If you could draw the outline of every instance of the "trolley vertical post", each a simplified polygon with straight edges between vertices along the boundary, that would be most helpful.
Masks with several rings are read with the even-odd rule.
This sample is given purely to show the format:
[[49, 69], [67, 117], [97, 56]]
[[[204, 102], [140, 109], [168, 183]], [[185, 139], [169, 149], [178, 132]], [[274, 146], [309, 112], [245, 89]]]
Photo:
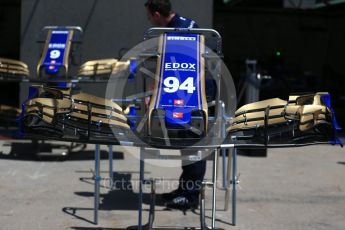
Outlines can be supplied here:
[[227, 211], [229, 209], [230, 197], [231, 190], [232, 184], [231, 180], [232, 168], [232, 153], [230, 148], [226, 150], [228, 150], [228, 159], [226, 173], [227, 186], [226, 187], [225, 198], [224, 211]]
[[138, 230], [142, 230], [142, 208], [143, 196], [143, 192], [144, 174], [144, 158], [143, 156], [144, 152], [144, 148], [140, 148], [140, 163], [139, 161], [140, 166], [140, 170], [139, 187], [139, 200], [138, 217]]
[[109, 172], [110, 186], [112, 187], [114, 181], [113, 180], [113, 146], [111, 145], [108, 146], [109, 150], [108, 152], [109, 162]]
[[236, 223], [236, 191], [237, 179], [236, 175], [237, 171], [237, 150], [234, 146], [233, 151], [233, 155], [232, 159], [233, 163], [232, 168], [233, 169], [232, 182], [233, 187], [232, 188], [232, 223], [235, 227]]
[[95, 146], [95, 166], [94, 171], [95, 169], [94, 182], [94, 224], [98, 225], [98, 213], [99, 205], [100, 187], [100, 179], [101, 181], [100, 172], [100, 146], [101, 145], [97, 144]]
[[211, 228], [214, 229], [215, 229], [215, 221], [216, 215], [215, 217], [216, 211], [216, 198], [217, 176], [217, 169], [218, 153], [218, 149], [217, 147], [214, 151], [213, 167], [212, 184], [212, 219]]

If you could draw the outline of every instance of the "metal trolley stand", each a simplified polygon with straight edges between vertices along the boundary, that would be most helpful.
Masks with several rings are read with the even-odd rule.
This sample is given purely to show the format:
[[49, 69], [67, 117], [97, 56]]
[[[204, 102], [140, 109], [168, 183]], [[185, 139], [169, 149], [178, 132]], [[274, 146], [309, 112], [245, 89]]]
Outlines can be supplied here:
[[[232, 167], [228, 165], [228, 170], [232, 169], [233, 179], [225, 178], [226, 175], [231, 176], [230, 172], [226, 173], [226, 158], [225, 149], [235, 147], [231, 144], [221, 146], [221, 141], [220, 140], [218, 144], [202, 145], [191, 147], [196, 150], [205, 149], [214, 149], [213, 154], [212, 182], [204, 183], [203, 187], [208, 186], [212, 186], [212, 214], [211, 227], [207, 227], [205, 217], [205, 194], [202, 188], [200, 204], [200, 229], [216, 229], [215, 225], [216, 215], [216, 198], [218, 163], [218, 157], [221, 151], [222, 153], [223, 161], [223, 187], [229, 189], [229, 185], [232, 184], [234, 189], [232, 191], [233, 201], [236, 197], [236, 158], [236, 150], [233, 151]], [[125, 145], [140, 147], [140, 173], [139, 196], [138, 224], [135, 228], [140, 230], [143, 229], [153, 229], [153, 224], [155, 217], [155, 180], [153, 179], [146, 181], [144, 177], [144, 161], [146, 157], [147, 146], [141, 146], [133, 142], [127, 141], [120, 144]], [[144, 36], [145, 40], [158, 36], [163, 33], [176, 33], [181, 34], [186, 33], [191, 34], [202, 34], [214, 40], [208, 44], [206, 39], [206, 45], [212, 45], [215, 54], [213, 55], [207, 52], [203, 55], [206, 60], [219, 60], [222, 55], [221, 50], [222, 41], [221, 37], [217, 31], [210, 29], [185, 29], [163, 28], [152, 28], [147, 31]], [[215, 116], [210, 118], [215, 128], [214, 136], [218, 141], [221, 137], [225, 138], [224, 104], [221, 100], [220, 95], [221, 73], [220, 64], [216, 64], [216, 75], [215, 80], [218, 86], [217, 88], [216, 97], [210, 106], [215, 106]], [[101, 179], [99, 166], [100, 164], [100, 153], [99, 144], [96, 144], [95, 153], [95, 186], [94, 223], [98, 224], [98, 213], [100, 182]], [[151, 184], [151, 200], [148, 223], [144, 225], [142, 217], [143, 185], [148, 182]], [[112, 161], [111, 152], [112, 146], [109, 149], [109, 168], [110, 178], [112, 178]], [[155, 52], [150, 51], [142, 54], [143, 58], [158, 56]], [[181, 149], [187, 146], [179, 146], [173, 145], [172, 149]], [[235, 224], [235, 214], [233, 214], [233, 219], [232, 223]], [[169, 146], [161, 146], [165, 149], [170, 149]], [[237, 205], [233, 202], [233, 211]], [[159, 150], [155, 150], [158, 152], [157, 158], [159, 159]], [[179, 159], [183, 160], [185, 156], [181, 156]], [[168, 159], [170, 158], [164, 155], [164, 159]], [[231, 163], [230, 159], [227, 163]]]
[[[212, 173], [212, 181], [204, 184], [204, 186], [212, 185], [212, 198], [211, 221], [210, 227], [207, 227], [205, 215], [205, 198], [204, 189], [201, 193], [200, 200], [200, 228], [192, 228], [195, 229], [216, 229], [216, 196], [217, 182], [218, 160], [219, 152], [224, 149], [232, 149], [232, 156], [232, 164], [230, 168], [232, 169], [232, 178], [226, 181], [232, 185], [232, 224], [236, 226], [236, 185], [237, 177], [236, 179], [237, 161], [237, 151], [234, 144], [223, 144], [219, 146], [214, 145], [202, 146], [195, 146], [196, 149], [205, 148], [214, 148], [212, 155], [213, 162]], [[135, 146], [140, 148], [139, 166], [140, 174], [138, 212], [138, 224], [134, 229], [154, 229], [153, 224], [155, 217], [155, 211], [154, 207], [155, 203], [155, 179], [145, 180], [144, 176], [145, 168], [144, 164], [145, 158], [145, 152], [147, 148], [143, 146], [137, 146], [132, 142], [123, 142], [122, 145]], [[100, 183], [101, 179], [100, 172], [100, 144], [95, 144], [95, 179], [94, 214], [94, 223], [98, 224], [98, 212], [100, 189]], [[151, 200], [148, 221], [149, 222], [144, 225], [142, 215], [143, 209], [142, 205], [143, 199], [143, 185], [146, 183], [151, 183]], [[111, 163], [112, 159], [109, 154], [109, 173], [112, 173]], [[169, 159], [169, 156], [164, 155], [164, 159]], [[109, 145], [109, 146], [110, 153], [113, 145]], [[158, 152], [160, 150], [154, 150]]]

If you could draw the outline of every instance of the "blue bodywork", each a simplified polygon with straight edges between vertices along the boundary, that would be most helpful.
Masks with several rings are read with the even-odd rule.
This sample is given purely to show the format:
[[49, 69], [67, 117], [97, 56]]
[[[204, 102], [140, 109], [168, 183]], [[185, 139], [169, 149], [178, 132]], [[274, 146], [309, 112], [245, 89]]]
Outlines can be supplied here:
[[331, 105], [331, 98], [330, 94], [325, 94], [327, 95], [322, 95], [321, 98], [322, 103], [327, 106], [330, 110], [332, 114], [332, 123], [334, 131], [334, 139], [330, 141], [332, 145], [333, 144], [338, 144], [342, 146], [343, 146], [342, 142], [340, 140], [337, 136], [338, 131], [342, 130], [342, 129], [338, 124], [335, 115], [334, 111]]
[[21, 113], [17, 118], [16, 121], [19, 125], [19, 130], [17, 134], [18, 137], [23, 137], [25, 133], [24, 131], [23, 122], [22, 124], [23, 119], [26, 114], [26, 106], [25, 106], [28, 101], [36, 97], [37, 97], [38, 93], [38, 89], [35, 87], [30, 86], [29, 89], [29, 93], [28, 97], [21, 105], [22, 112]]
[[[168, 127], [175, 127], [187, 125], [191, 123], [191, 113], [196, 110], [202, 110], [201, 80], [200, 79], [201, 70], [200, 63], [201, 54], [200, 45], [200, 34], [195, 34], [165, 33], [162, 46], [163, 47], [160, 67], [158, 87], [154, 108], [157, 109], [163, 109], [165, 112], [165, 122]], [[172, 85], [175, 87], [168, 87]]]
[[68, 46], [68, 39], [70, 35], [71, 31], [67, 30], [52, 30], [51, 33], [50, 39], [48, 45], [47, 51], [43, 60], [42, 66], [44, 69], [46, 74], [48, 74], [52, 75], [58, 73], [61, 67], [64, 67], [64, 61], [66, 49]]

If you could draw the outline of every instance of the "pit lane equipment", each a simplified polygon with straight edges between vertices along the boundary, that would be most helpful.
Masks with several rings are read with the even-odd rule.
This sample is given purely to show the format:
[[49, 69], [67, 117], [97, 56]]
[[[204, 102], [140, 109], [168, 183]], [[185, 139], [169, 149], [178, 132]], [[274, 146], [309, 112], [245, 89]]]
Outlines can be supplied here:
[[[209, 139], [217, 140], [221, 138], [221, 120], [220, 116], [221, 105], [219, 87], [221, 83], [221, 72], [219, 64], [215, 64], [216, 68], [215, 73], [218, 91], [208, 104], [206, 97], [205, 80], [207, 62], [211, 60], [219, 61], [221, 54], [221, 38], [217, 31], [206, 29], [185, 29], [163, 28], [152, 28], [146, 32], [144, 39], [158, 38], [158, 46], [157, 53], [151, 51], [142, 55], [145, 58], [149, 56], [156, 57], [156, 62], [155, 77], [153, 92], [148, 110], [148, 137], [153, 141], [159, 141], [164, 142], [169, 138], [169, 144], [163, 148], [175, 148], [180, 141], [192, 143], [196, 141], [200, 141], [203, 137], [208, 136], [202, 144], [194, 149], [195, 154], [187, 156], [189, 160], [193, 159], [200, 160], [204, 157], [202, 149], [204, 149], [213, 142]], [[213, 180], [207, 184], [212, 185], [212, 229], [215, 229], [215, 201], [217, 169], [217, 164], [219, 152], [217, 148], [212, 154], [214, 163], [213, 172]], [[154, 210], [154, 197], [155, 179], [151, 179], [151, 203], [148, 224], [144, 225], [153, 230]], [[205, 47], [206, 39], [214, 38], [216, 44], [214, 48], [217, 58], [210, 55], [206, 50], [210, 48]], [[140, 158], [142, 171], [144, 166], [144, 160], [148, 158], [147, 149], [141, 148]], [[158, 134], [153, 131], [154, 122], [155, 118], [159, 122], [159, 126], [163, 127], [163, 135]], [[200, 227], [204, 229], [206, 228], [205, 216], [201, 213], [200, 218]], [[188, 138], [176, 137], [176, 132], [183, 131]], [[141, 228], [142, 223], [141, 214], [143, 208], [139, 208], [139, 225]], [[214, 111], [210, 115], [208, 106], [215, 107]], [[152, 158], [160, 158], [158, 151]], [[209, 133], [209, 127], [213, 127], [214, 133]], [[205, 203], [203, 195], [200, 203]], [[144, 175], [141, 175], [141, 181], [144, 182]], [[184, 159], [183, 155], [177, 159]], [[139, 192], [142, 200], [142, 191]], [[165, 156], [165, 160], [170, 158]], [[202, 213], [206, 213], [204, 209]]]
[[[176, 129], [191, 130], [200, 129], [200, 135], [206, 135], [208, 124], [208, 112], [205, 89], [205, 44], [203, 35], [195, 33], [181, 33], [167, 32], [160, 35], [158, 53], [155, 85], [148, 113], [148, 134], [152, 136], [152, 121], [153, 113], [157, 111], [158, 116], [164, 116], [164, 126], [168, 129]], [[201, 116], [203, 121], [201, 127], [196, 128], [192, 126], [192, 113], [201, 112]]]
[[[22, 62], [22, 61], [5, 58], [0, 58], [0, 80], [3, 82], [17, 82], [28, 81], [30, 73], [29, 69], [26, 63]], [[17, 117], [22, 111], [18, 108], [6, 105], [0, 105], [0, 129], [1, 135], [12, 137], [14, 133], [17, 123], [16, 121]]]
[[[290, 142], [284, 143], [285, 139], [280, 139], [280, 142], [271, 143], [267, 136], [268, 132], [266, 132], [264, 140], [251, 136], [247, 139], [242, 135], [237, 135], [236, 132], [246, 131], [245, 127], [237, 127], [234, 132], [229, 127], [227, 137], [224, 141], [220, 136], [215, 136], [212, 142], [201, 142], [197, 145], [190, 146], [187, 139], [171, 140], [172, 144], [167, 146], [164, 139], [157, 139], [148, 135], [146, 143], [142, 142], [136, 142], [137, 138], [130, 132], [125, 135], [107, 136], [109, 135], [90, 135], [86, 138], [80, 138], [80, 135], [75, 135], [68, 133], [61, 136], [45, 136], [40, 138], [68, 141], [90, 143], [96, 144], [95, 157], [95, 223], [97, 223], [97, 208], [99, 203], [100, 153], [99, 145], [118, 145], [135, 146], [140, 148], [140, 176], [139, 199], [139, 207], [138, 224], [137, 229], [143, 229], [142, 218], [143, 184], [145, 183], [144, 174], [144, 166], [145, 152], [148, 146], [160, 149], [180, 149], [188, 147], [198, 150], [203, 149], [214, 149], [213, 156], [213, 173], [211, 185], [213, 190], [212, 195], [212, 208], [211, 229], [215, 229], [216, 194], [217, 160], [219, 150], [232, 148], [232, 167], [230, 168], [232, 172], [232, 179], [228, 178], [228, 184], [232, 186], [232, 223], [236, 225], [236, 185], [239, 179], [236, 175], [237, 165], [237, 148], [246, 147], [259, 148], [292, 147], [303, 146], [313, 144], [329, 144], [327, 135], [322, 139], [315, 141], [312, 139], [304, 139], [304, 142]], [[163, 33], [182, 33], [176, 37], [187, 37], [183, 34], [201, 34], [204, 32], [214, 32], [209, 30], [196, 29], [184, 30], [159, 28], [161, 29], [151, 29], [147, 34], [155, 33], [159, 35]], [[86, 129], [81, 129], [85, 133], [97, 132], [92, 128], [93, 122], [91, 118], [93, 115], [92, 110], [87, 109], [87, 123]], [[205, 202], [203, 198], [201, 201], [200, 220], [201, 229], [207, 229], [205, 222]], [[328, 107], [323, 110], [332, 112], [330, 105], [329, 97], [319, 94], [322, 99], [322, 105]], [[154, 203], [152, 200], [151, 204], [148, 227], [153, 229], [154, 211]], [[269, 112], [266, 106], [264, 117], [264, 123], [263, 127], [268, 127], [269, 121]], [[57, 106], [56, 112], [64, 114], [64, 103], [61, 103], [61, 106]], [[34, 112], [34, 116], [39, 117], [39, 120], [43, 120], [42, 111]], [[36, 106], [50, 109], [50, 100], [48, 105]], [[154, 179], [152, 184], [152, 198], [154, 198]], [[274, 100], [279, 107], [283, 103], [279, 100]], [[230, 126], [234, 127], [238, 123], [233, 122]], [[30, 122], [25, 124], [27, 128], [30, 128]], [[53, 99], [58, 100], [63, 100], [54, 96]], [[54, 101], [55, 104], [60, 105], [58, 101]], [[101, 104], [92, 102], [86, 104]], [[38, 136], [42, 133], [32, 133]], [[296, 99], [296, 105], [301, 106], [297, 101]], [[82, 101], [90, 101], [87, 98]], [[330, 125], [335, 126], [334, 121]], [[332, 120], [336, 121], [333, 115]], [[78, 132], [78, 128], [73, 129]], [[217, 103], [221, 101], [218, 98]], [[35, 108], [36, 102], [33, 104]], [[237, 116], [241, 115], [237, 112]], [[321, 128], [320, 132], [324, 132]], [[270, 102], [269, 104], [276, 105]], [[73, 111], [73, 107], [70, 111]], [[202, 192], [202, 198], [204, 197]]]
[[[65, 126], [69, 126], [67, 119], [59, 119], [59, 117], [71, 116], [72, 113], [68, 111], [72, 106], [72, 112], [74, 112], [74, 107], [69, 104], [68, 98], [54, 95], [52, 98], [42, 98], [39, 97], [30, 99], [26, 104], [27, 110], [29, 113], [24, 118], [24, 125], [29, 133], [41, 135], [42, 131], [36, 132], [42, 127], [39, 122], [47, 123], [51, 123], [60, 130]], [[212, 33], [220, 40], [220, 36], [216, 31], [210, 30], [202, 30], [202, 29], [191, 31], [193, 30], [184, 31], [167, 29], [170, 34], [173, 38], [172, 32], [176, 33], [175, 38], [181, 37], [182, 38], [190, 37], [190, 39], [198, 41], [195, 48], [199, 50], [194, 52], [198, 60], [194, 65], [192, 62], [190, 66], [197, 68], [192, 78], [195, 77], [191, 84], [195, 84], [199, 85], [195, 91], [198, 93], [193, 96], [197, 98], [198, 104], [197, 108], [201, 108], [205, 109], [206, 100], [204, 95], [201, 95], [204, 91], [201, 86], [201, 80], [199, 74], [204, 74], [204, 69], [200, 68], [200, 63], [204, 62], [205, 56], [200, 46], [203, 46], [203, 38], [202, 33]], [[92, 140], [98, 139], [100, 144], [105, 140], [111, 139], [104, 136], [99, 138], [93, 135], [89, 135], [89, 138], [85, 139], [77, 136], [64, 133], [64, 136], [56, 135], [52, 138], [59, 139], [70, 140], [72, 139], [65, 138], [68, 136], [73, 139], [77, 139], [79, 141], [83, 140], [89, 143], [97, 143]], [[215, 223], [215, 200], [213, 201], [214, 206], [212, 212], [213, 226]], [[53, 113], [51, 111], [51, 107], [52, 103], [57, 105]], [[215, 198], [215, 190], [216, 183], [212, 183], [213, 187], [213, 197]], [[88, 117], [93, 116], [88, 109]], [[63, 125], [59, 125], [61, 120], [65, 122]], [[165, 30], [160, 30], [154, 31], [161, 33]], [[72, 96], [73, 102], [76, 102], [76, 98]], [[140, 208], [140, 219], [142, 214], [142, 208]], [[202, 98], [202, 105], [198, 98]], [[141, 189], [140, 194], [141, 198], [143, 194]], [[119, 137], [112, 139], [114, 142]], [[92, 122], [92, 119], [88, 119], [88, 122]], [[143, 225], [140, 221], [139, 226]], [[174, 146], [170, 146], [170, 148], [175, 148]], [[91, 132], [90, 128], [87, 133]], [[188, 82], [184, 85], [188, 86]], [[142, 169], [140, 173], [144, 173]], [[191, 113], [191, 110], [186, 112]], [[56, 124], [55, 121], [59, 121]], [[219, 154], [215, 154], [216, 157]], [[149, 31], [153, 32], [154, 30]]]
[[1, 127], [5, 127], [16, 126], [17, 121], [16, 123], [17, 118], [20, 114], [21, 113], [21, 109], [12, 106], [4, 105], [0, 105], [0, 121]]
[[320, 92], [315, 94], [291, 95], [287, 101], [277, 98], [251, 103], [240, 107], [236, 112], [231, 125], [227, 131], [236, 135], [237, 130], [242, 132], [244, 136], [253, 140], [256, 139], [260, 142], [264, 141], [265, 143], [269, 141], [296, 143], [302, 142], [306, 140], [332, 140], [337, 143], [340, 143], [337, 137], [337, 131], [341, 130], [336, 121], [335, 115], [331, 106], [329, 93], [324, 92]]
[[102, 136], [112, 135], [112, 128], [116, 127], [122, 129], [129, 129], [127, 122], [127, 118], [124, 116], [122, 108], [117, 104], [109, 100], [84, 93], [79, 93], [72, 96], [70, 89], [61, 89], [50, 87], [45, 87], [39, 86], [30, 88], [32, 91], [36, 91], [36, 96], [34, 96], [25, 103], [22, 119], [26, 131], [32, 133], [38, 133], [61, 137], [65, 135], [74, 135], [79, 138], [89, 138], [91, 135]]
[[77, 59], [76, 54], [79, 42], [81, 44], [82, 35], [83, 31], [82, 31], [81, 27], [73, 26], [47, 26], [42, 29], [42, 33], [41, 37], [45, 36], [44, 45], [43, 51], [41, 57], [37, 66], [37, 76], [40, 78], [65, 78], [71, 75], [70, 69], [73, 64], [75, 65], [77, 64], [75, 59]]
[[120, 61], [116, 59], [101, 59], [97, 60], [93, 60], [85, 62], [79, 69], [77, 76], [96, 78], [94, 77], [103, 77], [103, 75], [106, 79], [110, 79], [109, 78], [112, 73], [118, 73], [122, 71], [127, 71], [129, 68], [129, 62], [131, 61]]
[[3, 78], [9, 78], [16, 79], [20, 80], [20, 79], [29, 77], [30, 73], [27, 65], [23, 62], [16, 60], [4, 58], [0, 58], [0, 77]]

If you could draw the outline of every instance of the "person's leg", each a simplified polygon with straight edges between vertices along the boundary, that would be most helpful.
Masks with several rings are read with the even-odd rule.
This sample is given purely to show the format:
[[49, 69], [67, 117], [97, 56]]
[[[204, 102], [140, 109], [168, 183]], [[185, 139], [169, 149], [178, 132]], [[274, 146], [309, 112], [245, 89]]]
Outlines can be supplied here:
[[[202, 161], [193, 162], [187, 161], [183, 161], [182, 169], [182, 173], [179, 180], [179, 185], [178, 189], [170, 193], [163, 196], [163, 199], [169, 201], [165, 204], [170, 208], [182, 209], [197, 208], [199, 201], [199, 195], [204, 178], [206, 170], [206, 160], [200, 160]], [[188, 155], [195, 154], [195, 152], [187, 151], [181, 151], [182, 155]]]
[[206, 170], [206, 160], [202, 160], [194, 163], [188, 164], [182, 166], [182, 173], [180, 177], [179, 184], [179, 190], [183, 191], [187, 194], [194, 195], [198, 196], [203, 182]]
[[182, 166], [182, 174], [180, 175], [178, 188], [172, 192], [163, 194], [163, 199], [168, 200], [170, 200], [177, 196], [182, 195], [188, 194], [193, 195], [198, 195], [201, 188], [202, 182], [204, 179], [205, 174], [206, 170], [206, 160], [202, 160], [194, 163], [187, 164]]

